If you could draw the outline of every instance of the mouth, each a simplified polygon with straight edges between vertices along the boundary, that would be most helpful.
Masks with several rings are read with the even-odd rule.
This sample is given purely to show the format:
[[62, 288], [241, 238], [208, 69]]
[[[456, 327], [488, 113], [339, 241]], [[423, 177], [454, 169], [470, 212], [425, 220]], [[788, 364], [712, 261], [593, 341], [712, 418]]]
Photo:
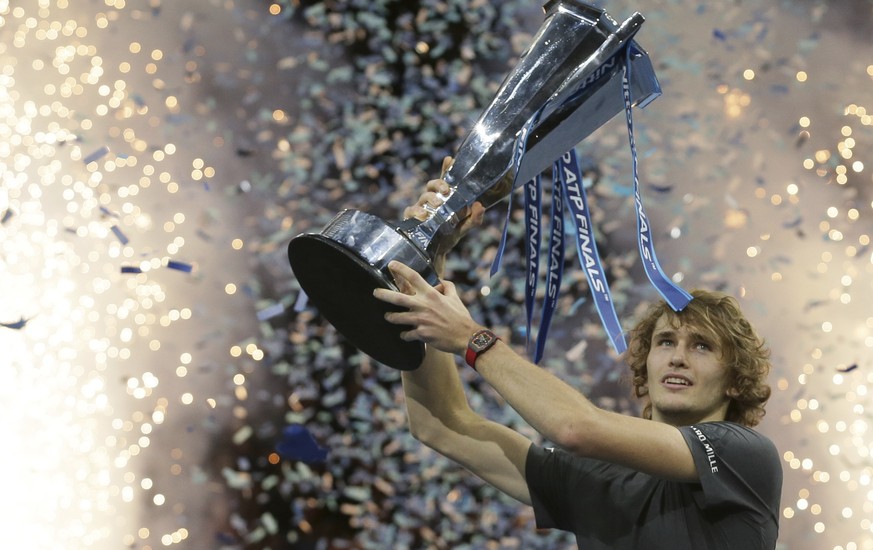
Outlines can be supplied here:
[[693, 384], [689, 379], [682, 375], [670, 374], [661, 379], [662, 384], [670, 388], [680, 388], [691, 387]]

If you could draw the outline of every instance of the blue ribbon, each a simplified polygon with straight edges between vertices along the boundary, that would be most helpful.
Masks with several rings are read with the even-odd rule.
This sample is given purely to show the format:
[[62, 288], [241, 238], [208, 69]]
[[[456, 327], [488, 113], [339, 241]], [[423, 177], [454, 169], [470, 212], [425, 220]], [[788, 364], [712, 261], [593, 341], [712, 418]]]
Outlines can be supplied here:
[[638, 174], [638, 156], [635, 143], [631, 101], [630, 94], [631, 58], [632, 52], [628, 46], [622, 83], [622, 90], [625, 107], [629, 140], [632, 158], [634, 195], [636, 204], [637, 222], [637, 239], [641, 257], [646, 274], [650, 281], [667, 303], [676, 311], [680, 311], [685, 308], [692, 298], [688, 292], [674, 284], [664, 273], [657, 259], [655, 252], [649, 223], [643, 207]]
[[552, 317], [556, 307], [563, 275], [564, 251], [564, 220], [563, 193], [561, 188], [554, 183], [558, 181], [558, 167], [556, 162], [553, 167], [552, 182], [551, 224], [549, 242], [549, 258], [546, 291], [534, 358], [535, 363], [539, 362], [543, 354]]
[[537, 287], [539, 277], [542, 207], [541, 209], [542, 193], [541, 179], [539, 175], [526, 184], [524, 198], [526, 237], [525, 244], [527, 271], [525, 286], [525, 303], [527, 316], [526, 333], [527, 343], [529, 346], [533, 315], [534, 311]]
[[[586, 275], [600, 319], [615, 350], [622, 354], [627, 348], [597, 248], [580, 169], [575, 149], [571, 149], [554, 162], [547, 286], [533, 360], [538, 363], [542, 357], [549, 328], [556, 306], [563, 273], [564, 249], [564, 200], [567, 204], [576, 226], [576, 245], [580, 263]], [[638, 156], [635, 143], [630, 92], [631, 58], [637, 51], [630, 42], [625, 48], [622, 88], [632, 160], [638, 247], [646, 275], [657, 291], [676, 312], [682, 310], [692, 299], [690, 294], [675, 284], [664, 273], [656, 257], [649, 223], [643, 207], [638, 174]], [[527, 317], [527, 341], [529, 346], [534, 313], [539, 272], [541, 240], [541, 180], [539, 176], [525, 184], [525, 206], [527, 278], [525, 284], [525, 302]], [[513, 156], [512, 166], [516, 175], [527, 146], [527, 139], [549, 102], [531, 117], [521, 130]], [[500, 243], [491, 268], [491, 277], [499, 270], [505, 247], [512, 208], [512, 193], [510, 193], [506, 218]], [[620, 52], [606, 63], [611, 63], [622, 57]]]
[[560, 184], [564, 192], [568, 207], [576, 226], [576, 241], [579, 260], [587, 279], [601, 321], [617, 353], [623, 353], [627, 348], [606, 277], [595, 242], [594, 231], [575, 149], [571, 149], [555, 162], [558, 168]]
[[[525, 124], [519, 134], [515, 149], [513, 153], [512, 166], [514, 177], [513, 182], [509, 196], [509, 200], [501, 240], [491, 267], [490, 274], [492, 278], [499, 269], [501, 264], [507, 238], [508, 227], [511, 217], [513, 198], [512, 192], [515, 188], [519, 168], [527, 146], [527, 142], [531, 128], [537, 123], [541, 114], [549, 102], [547, 101]], [[530, 181], [533, 182], [535, 178]]]

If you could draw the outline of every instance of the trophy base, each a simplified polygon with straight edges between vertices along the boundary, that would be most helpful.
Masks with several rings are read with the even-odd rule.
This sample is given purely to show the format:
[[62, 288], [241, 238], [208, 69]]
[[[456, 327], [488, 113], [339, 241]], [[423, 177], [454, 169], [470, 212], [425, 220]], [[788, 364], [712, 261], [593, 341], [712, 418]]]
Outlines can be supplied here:
[[[408, 342], [401, 339], [399, 334], [409, 327], [387, 323], [384, 313], [404, 310], [372, 297], [376, 288], [398, 290], [386, 266], [390, 259], [397, 259], [424, 273], [426, 279], [436, 278], [419, 249], [393, 228], [379, 219], [360, 212], [345, 211], [321, 234], [303, 234], [296, 237], [289, 243], [288, 254], [292, 269], [301, 287], [320, 314], [357, 348], [382, 364], [400, 370], [413, 370], [419, 367], [424, 357], [424, 344], [418, 341]], [[371, 249], [366, 244], [367, 240], [377, 241], [376, 235], [384, 237], [388, 232], [396, 239], [395, 244], [406, 253], [379, 254], [379, 260], [363, 259]], [[355, 237], [357, 248], [346, 246], [342, 233], [357, 230]], [[366, 230], [362, 231], [362, 225], [379, 227], [370, 235]]]

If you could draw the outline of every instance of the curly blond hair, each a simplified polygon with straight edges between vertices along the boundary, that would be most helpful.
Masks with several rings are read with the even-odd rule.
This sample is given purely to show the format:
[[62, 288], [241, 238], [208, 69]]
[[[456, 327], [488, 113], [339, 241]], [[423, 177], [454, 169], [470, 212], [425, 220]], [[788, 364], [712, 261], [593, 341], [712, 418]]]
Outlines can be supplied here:
[[[723, 293], [703, 290], [693, 290], [693, 300], [680, 312], [673, 311], [668, 304], [662, 301], [652, 305], [631, 331], [625, 359], [633, 374], [633, 384], [635, 396], [642, 398], [648, 395], [648, 377], [646, 362], [651, 346], [652, 335], [657, 321], [666, 314], [672, 326], [689, 325], [712, 337], [718, 342], [722, 361], [729, 369], [730, 402], [725, 419], [750, 427], [756, 426], [765, 414], [765, 405], [771, 394], [771, 387], [765, 382], [771, 367], [769, 359], [770, 353], [768, 348], [742, 313], [736, 299]], [[644, 407], [643, 416], [649, 420], [652, 416], [652, 405], [650, 401]]]

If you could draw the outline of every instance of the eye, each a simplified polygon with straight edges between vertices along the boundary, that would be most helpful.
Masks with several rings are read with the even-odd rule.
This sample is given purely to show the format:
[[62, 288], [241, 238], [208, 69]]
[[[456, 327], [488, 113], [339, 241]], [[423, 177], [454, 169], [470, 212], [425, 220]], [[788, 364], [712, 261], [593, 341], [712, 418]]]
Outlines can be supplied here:
[[668, 338], [662, 338], [657, 341], [657, 345], [660, 346], [671, 346], [673, 343], [672, 339]]
[[695, 348], [699, 351], [712, 351], [712, 347], [706, 342], [702, 341], [695, 343]]

